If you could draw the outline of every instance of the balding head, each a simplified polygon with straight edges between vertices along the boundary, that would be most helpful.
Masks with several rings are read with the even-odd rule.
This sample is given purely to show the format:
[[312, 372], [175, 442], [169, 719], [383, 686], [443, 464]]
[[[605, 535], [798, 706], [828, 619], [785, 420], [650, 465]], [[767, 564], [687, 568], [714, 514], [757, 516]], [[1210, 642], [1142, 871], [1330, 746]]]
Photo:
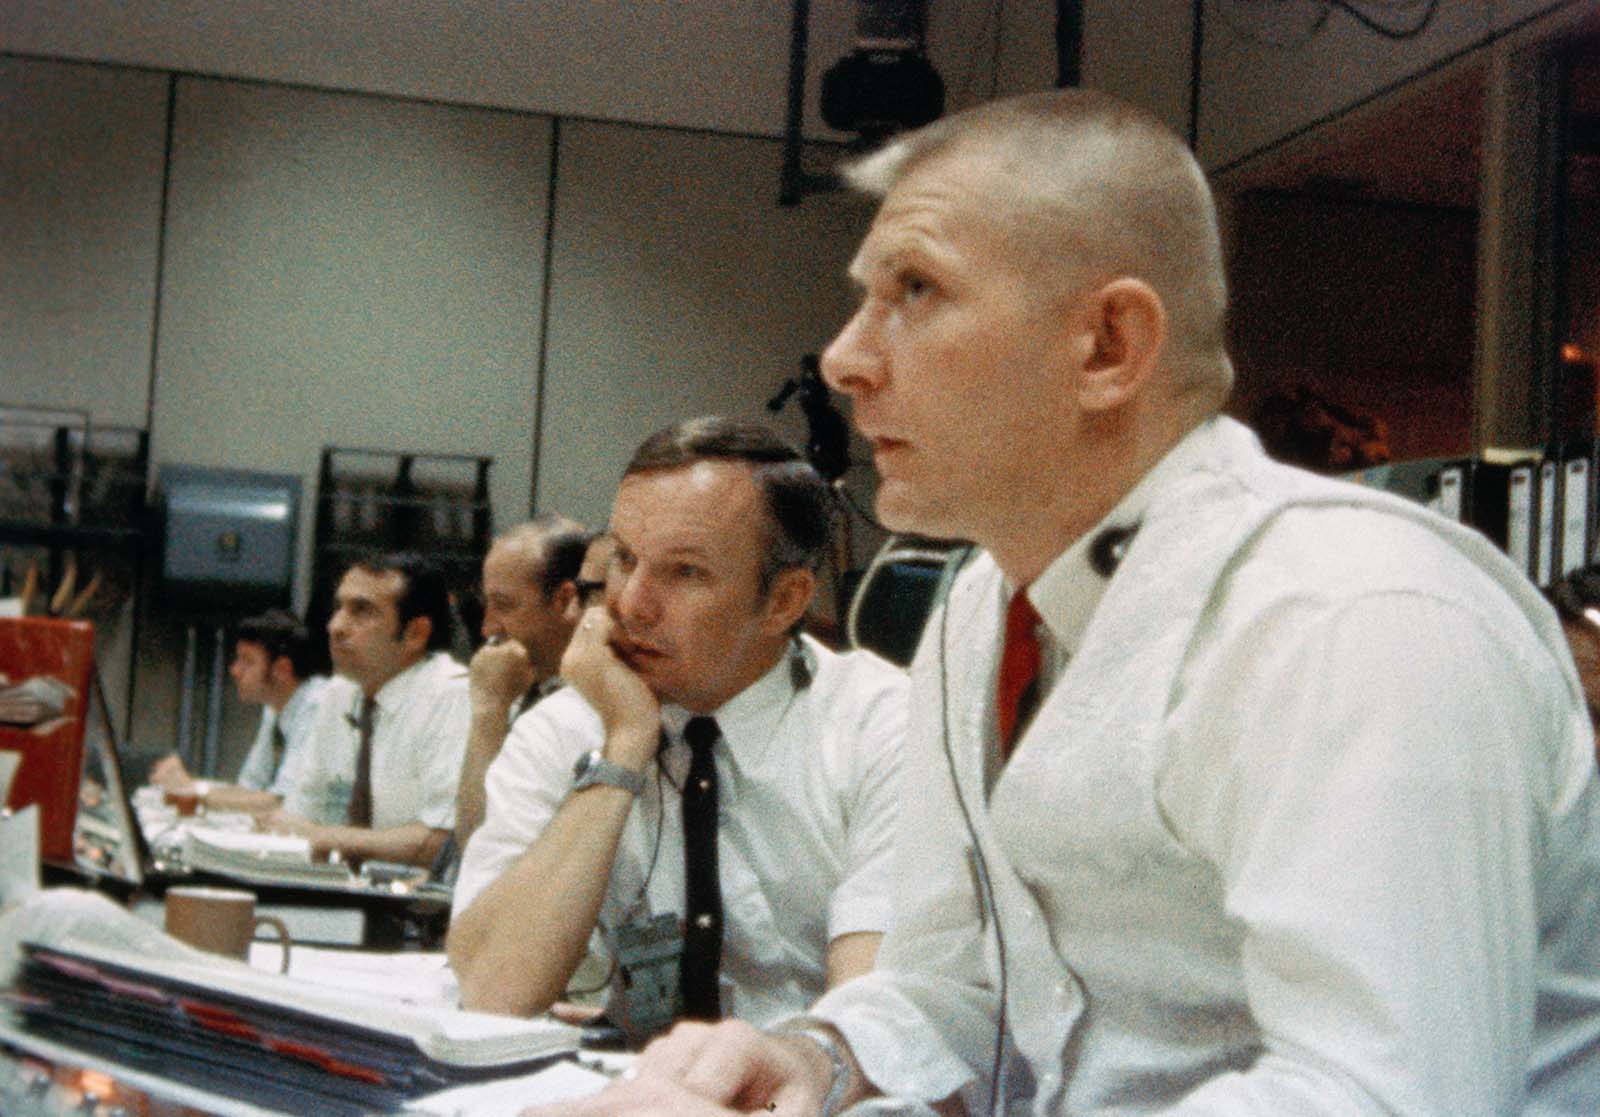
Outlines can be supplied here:
[[591, 536], [581, 523], [556, 513], [546, 513], [508, 529], [494, 540], [493, 546], [515, 555], [522, 564], [524, 577], [548, 595], [563, 582], [575, 578]]
[[846, 177], [857, 189], [882, 198], [910, 173], [949, 159], [985, 169], [984, 195], [992, 204], [991, 217], [1007, 231], [1018, 265], [1071, 291], [1126, 275], [1139, 278], [1156, 290], [1169, 314], [1169, 367], [1176, 389], [1203, 391], [1211, 409], [1220, 408], [1232, 386], [1232, 367], [1225, 349], [1226, 284], [1214, 203], [1203, 173], [1182, 141], [1153, 116], [1098, 92], [1064, 90], [993, 101], [901, 136], [847, 168]]
[[487, 637], [510, 637], [525, 646], [540, 680], [555, 674], [578, 614], [574, 581], [590, 536], [580, 523], [558, 515], [546, 514], [508, 530], [496, 539], [484, 561], [483, 576], [484, 619], [483, 634]]

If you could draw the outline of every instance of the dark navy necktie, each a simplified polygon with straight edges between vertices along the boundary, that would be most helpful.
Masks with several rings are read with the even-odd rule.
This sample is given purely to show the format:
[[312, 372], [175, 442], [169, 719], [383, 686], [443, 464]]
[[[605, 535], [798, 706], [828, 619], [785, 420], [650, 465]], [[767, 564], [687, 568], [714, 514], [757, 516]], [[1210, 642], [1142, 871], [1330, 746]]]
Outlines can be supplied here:
[[686, 916], [680, 974], [680, 987], [683, 1015], [691, 1018], [715, 1020], [720, 1018], [719, 977], [723, 915], [718, 869], [717, 832], [718, 794], [713, 748], [721, 733], [714, 718], [699, 716], [690, 719], [683, 732], [692, 757], [682, 795], [682, 815], [684, 840]]

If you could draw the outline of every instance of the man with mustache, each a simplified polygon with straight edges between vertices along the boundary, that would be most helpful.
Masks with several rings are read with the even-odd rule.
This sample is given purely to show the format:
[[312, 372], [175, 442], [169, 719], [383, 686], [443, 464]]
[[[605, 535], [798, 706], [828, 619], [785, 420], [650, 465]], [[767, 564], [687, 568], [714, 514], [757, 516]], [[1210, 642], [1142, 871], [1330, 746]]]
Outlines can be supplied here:
[[[681, 1014], [715, 1018], [725, 1013], [765, 1023], [798, 1010], [826, 988], [870, 968], [887, 921], [889, 858], [905, 691], [904, 674], [867, 652], [838, 655], [797, 632], [813, 598], [829, 535], [828, 495], [817, 472], [763, 426], [708, 417], [683, 423], [647, 438], [628, 463], [607, 531], [612, 544], [605, 606], [587, 610], [561, 665], [569, 686], [522, 715], [487, 777], [488, 817], [465, 850], [448, 950], [468, 1007], [517, 1014], [540, 1012], [561, 997], [597, 926], [624, 968], [640, 938], [671, 951], [682, 923], [682, 970], [673, 993]], [[692, 806], [709, 793], [713, 824], [706, 835]], [[695, 882], [705, 865], [694, 851], [710, 854], [710, 903]]]

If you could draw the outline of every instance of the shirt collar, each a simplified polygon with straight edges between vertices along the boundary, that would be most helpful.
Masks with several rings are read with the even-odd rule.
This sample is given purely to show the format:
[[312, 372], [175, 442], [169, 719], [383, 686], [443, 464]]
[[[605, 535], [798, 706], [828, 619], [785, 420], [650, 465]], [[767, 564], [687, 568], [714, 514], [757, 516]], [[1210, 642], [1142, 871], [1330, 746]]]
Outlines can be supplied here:
[[[764, 675], [713, 712], [718, 727], [731, 752], [751, 755], [775, 739], [780, 722], [796, 692], [795, 681], [790, 662], [791, 655], [797, 654], [792, 643]], [[678, 706], [666, 706], [662, 713], [663, 724], [674, 741], [681, 740], [683, 728], [693, 714]]]
[[276, 717], [277, 723], [286, 727], [295, 724], [306, 712], [315, 692], [320, 689], [320, 684], [314, 676], [302, 680]]
[[1056, 646], [1066, 655], [1075, 654], [1090, 620], [1105, 591], [1109, 579], [1095, 570], [1089, 556], [1097, 538], [1109, 530], [1135, 528], [1159, 496], [1197, 467], [1213, 437], [1216, 420], [1211, 417], [1185, 435], [1096, 526], [1073, 543], [1027, 587], [1028, 598], [1038, 612]]
[[393, 710], [403, 703], [427, 666], [432, 663], [436, 656], [445, 653], [431, 653], [404, 669], [381, 686], [374, 698], [380, 712]]

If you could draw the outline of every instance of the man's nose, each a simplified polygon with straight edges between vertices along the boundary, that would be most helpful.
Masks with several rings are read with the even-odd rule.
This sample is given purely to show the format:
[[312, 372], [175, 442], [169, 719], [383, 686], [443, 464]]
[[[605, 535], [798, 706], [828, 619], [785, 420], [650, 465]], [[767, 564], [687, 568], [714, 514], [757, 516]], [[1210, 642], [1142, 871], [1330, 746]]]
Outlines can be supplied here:
[[831, 388], [847, 394], [857, 394], [882, 384], [884, 366], [880, 348], [875, 338], [876, 328], [867, 307], [861, 307], [833, 340], [822, 355], [820, 365], [822, 376]]
[[652, 625], [659, 615], [659, 601], [653, 588], [638, 568], [628, 573], [615, 575], [613, 579], [614, 591], [608, 594], [609, 603], [616, 616], [627, 626], [635, 629]]

